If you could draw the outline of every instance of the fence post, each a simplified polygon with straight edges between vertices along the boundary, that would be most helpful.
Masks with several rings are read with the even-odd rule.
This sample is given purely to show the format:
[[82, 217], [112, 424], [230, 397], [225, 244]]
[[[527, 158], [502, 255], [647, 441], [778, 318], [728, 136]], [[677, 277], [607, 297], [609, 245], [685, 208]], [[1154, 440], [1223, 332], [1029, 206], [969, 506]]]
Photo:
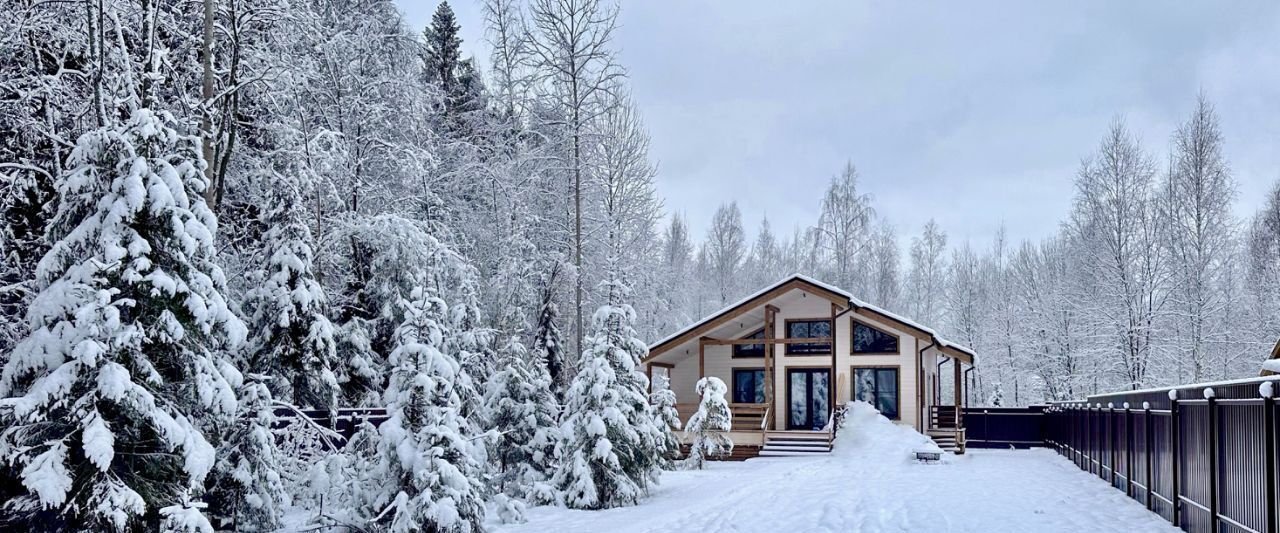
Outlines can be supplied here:
[[1178, 417], [1178, 403], [1176, 390], [1170, 390], [1170, 409], [1171, 413], [1170, 430], [1171, 465], [1172, 475], [1171, 484], [1172, 488], [1171, 495], [1172, 508], [1171, 521], [1175, 527], [1181, 527], [1180, 518], [1180, 492], [1179, 471], [1180, 455]]
[[1219, 507], [1219, 489], [1218, 485], [1219, 469], [1219, 459], [1218, 450], [1219, 446], [1218, 423], [1218, 417], [1216, 400], [1212, 389], [1205, 389], [1205, 395], [1208, 405], [1209, 431], [1209, 468], [1210, 499], [1211, 531], [1220, 531]]
[[1087, 437], [1089, 441], [1087, 456], [1089, 463], [1089, 473], [1101, 476], [1100, 461], [1095, 461], [1095, 457], [1098, 449], [1098, 431], [1095, 431], [1096, 419], [1094, 406], [1090, 405], [1087, 414]]
[[1274, 392], [1270, 381], [1259, 387], [1263, 397], [1264, 418], [1263, 423], [1264, 433], [1265, 473], [1264, 477], [1266, 485], [1264, 489], [1266, 508], [1266, 533], [1277, 533], [1277, 506], [1276, 481], [1276, 418]]
[[1132, 419], [1130, 405], [1126, 402], [1124, 405], [1125, 433], [1126, 477], [1126, 495], [1133, 498], [1133, 453], [1134, 443]]
[[1080, 466], [1079, 449], [1079, 444], [1078, 440], [1079, 436], [1078, 419], [1079, 407], [1077, 403], [1070, 406], [1069, 417], [1070, 431], [1069, 438], [1070, 450], [1073, 462], [1079, 467]]
[[1144, 418], [1144, 449], [1145, 471], [1145, 480], [1146, 492], [1145, 503], [1148, 510], [1153, 510], [1153, 500], [1152, 495], [1154, 491], [1152, 470], [1153, 462], [1152, 458], [1153, 450], [1152, 442], [1154, 434], [1149, 402], [1143, 402]]
[[1109, 483], [1114, 489], [1117, 477], [1117, 461], [1118, 457], [1115, 413], [1115, 409], [1113, 403], [1108, 403], [1106, 419], [1107, 423], [1107, 446], [1109, 454], [1110, 472]]

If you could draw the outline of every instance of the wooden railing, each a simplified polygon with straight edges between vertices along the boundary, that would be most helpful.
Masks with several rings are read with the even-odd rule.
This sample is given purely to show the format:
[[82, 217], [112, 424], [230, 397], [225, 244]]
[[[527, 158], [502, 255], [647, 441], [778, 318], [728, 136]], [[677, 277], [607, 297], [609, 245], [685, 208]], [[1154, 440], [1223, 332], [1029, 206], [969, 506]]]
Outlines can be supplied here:
[[[731, 431], [765, 431], [768, 427], [769, 420], [771, 413], [771, 406], [767, 404], [735, 403], [728, 404], [732, 415]], [[682, 422], [686, 425], [689, 419], [697, 410], [698, 403], [679, 403], [675, 406]]]
[[940, 406], [936, 405], [931, 407], [930, 412], [930, 422], [929, 427], [939, 429], [953, 429], [957, 428], [957, 414], [955, 406]]

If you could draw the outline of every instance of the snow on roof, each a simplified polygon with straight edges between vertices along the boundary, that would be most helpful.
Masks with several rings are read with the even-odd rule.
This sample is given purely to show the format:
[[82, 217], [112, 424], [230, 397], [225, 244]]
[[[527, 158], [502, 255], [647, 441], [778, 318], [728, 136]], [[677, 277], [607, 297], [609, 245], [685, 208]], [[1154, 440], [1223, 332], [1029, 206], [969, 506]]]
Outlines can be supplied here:
[[1262, 369], [1280, 374], [1280, 359], [1270, 359], [1263, 362]]
[[846, 298], [853, 307], [866, 309], [912, 327], [929, 334], [938, 345], [962, 352], [976, 358], [976, 353], [966, 346], [950, 341], [939, 335], [936, 331], [913, 320], [858, 299], [848, 292], [840, 288], [799, 273], [795, 273], [745, 297], [694, 322], [689, 326], [673, 333], [651, 344], [650, 349], [655, 348], [691, 331], [703, 324], [793, 280], [799, 280], [826, 290]]

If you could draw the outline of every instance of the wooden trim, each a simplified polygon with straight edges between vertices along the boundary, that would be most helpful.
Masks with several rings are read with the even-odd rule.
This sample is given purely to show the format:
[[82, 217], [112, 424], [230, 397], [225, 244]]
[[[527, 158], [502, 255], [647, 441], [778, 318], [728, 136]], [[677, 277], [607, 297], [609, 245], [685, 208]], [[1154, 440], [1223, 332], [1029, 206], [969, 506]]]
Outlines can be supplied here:
[[[832, 356], [835, 352], [835, 322], [829, 317], [815, 317], [813, 318], [798, 318], [786, 319], [784, 322], [784, 355], [791, 357], [822, 356]], [[824, 321], [828, 322], [832, 333], [831, 337], [803, 338], [793, 338], [789, 337], [791, 324], [797, 322], [822, 322]], [[819, 344], [824, 342], [830, 346], [830, 350], [822, 352], [800, 353], [792, 353], [790, 349], [790, 344]], [[816, 341], [811, 339], [826, 339], [823, 341]]]
[[889, 322], [898, 326], [906, 332], [918, 338], [926, 340], [932, 340], [933, 336], [930, 332], [926, 331], [888, 315], [863, 307], [857, 307], [854, 312], [856, 314], [872, 320], [877, 320]]
[[671, 363], [660, 362], [654, 361], [656, 362], [650, 362], [646, 364], [650, 366], [669, 369], [674, 369], [675, 364]]
[[[829, 343], [833, 341], [833, 337], [791, 338], [757, 339], [723, 339], [708, 337], [700, 339], [708, 345], [732, 345], [755, 344], [775, 345], [780, 344]], [[758, 359], [755, 357], [738, 357], [738, 359]]]
[[736, 306], [724, 309], [718, 314], [685, 332], [658, 345], [651, 347], [649, 355], [644, 361], [648, 361], [665, 353], [674, 347], [699, 337], [705, 333], [736, 318], [769, 301], [781, 296], [794, 289], [802, 290], [841, 305], [850, 305], [847, 297], [836, 293], [797, 277], [793, 277], [786, 281], [779, 283], [773, 288]]
[[[880, 327], [875, 326], [864, 320], [860, 320], [856, 317], [850, 316], [850, 329], [849, 333], [850, 345], [850, 355], [855, 356], [882, 356], [886, 355], [899, 356], [902, 352], [902, 336], [886, 331]], [[895, 338], [895, 342], [898, 346], [898, 350], [893, 352], [857, 352], [855, 347], [856, 343], [855, 329], [858, 324], [870, 328], [883, 334], [891, 336]]]
[[850, 385], [849, 389], [850, 395], [850, 401], [856, 401], [856, 379], [855, 374], [857, 369], [896, 369], [897, 388], [896, 392], [896, 408], [898, 416], [892, 420], [902, 421], [902, 374], [901, 365], [897, 364], [869, 365], [864, 365], [854, 364], [850, 366]]
[[[760, 371], [766, 375], [761, 379], [767, 379], [767, 373], [765, 367], [731, 367], [730, 372], [731, 383], [730, 398], [733, 399], [737, 389], [737, 372], [742, 371]], [[767, 389], [767, 384], [765, 387], [765, 401], [760, 403], [738, 403], [741, 405], [759, 405], [763, 406], [768, 404]]]
[[940, 345], [935, 348], [941, 353], [949, 358], [959, 360], [972, 366], [974, 365], [973, 356], [965, 352], [959, 350], [953, 347]]

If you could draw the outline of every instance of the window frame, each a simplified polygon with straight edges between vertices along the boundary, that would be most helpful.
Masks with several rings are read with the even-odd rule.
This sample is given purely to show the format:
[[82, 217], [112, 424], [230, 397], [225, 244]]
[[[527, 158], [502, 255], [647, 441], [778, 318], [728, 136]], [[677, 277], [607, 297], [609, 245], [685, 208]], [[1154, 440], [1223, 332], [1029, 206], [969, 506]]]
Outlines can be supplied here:
[[835, 322], [829, 317], [822, 317], [818, 318], [800, 318], [786, 319], [784, 322], [784, 339], [803, 338], [814, 338], [812, 337], [791, 337], [791, 324], [799, 322], [811, 323], [822, 322], [827, 323], [832, 333], [828, 336], [832, 341], [825, 344], [827, 347], [825, 351], [804, 351], [798, 352], [793, 349], [798, 346], [818, 345], [821, 343], [800, 343], [796, 344], [790, 343], [785, 343], [784, 355], [805, 357], [810, 356], [830, 356], [834, 352], [835, 330]]
[[[850, 317], [850, 354], [857, 356], [895, 355], [901, 355], [902, 343], [902, 336], [892, 333], [861, 320]], [[894, 338], [898, 350], [890, 352], [885, 351], [873, 352], [865, 352], [857, 351], [856, 344], [856, 329], [858, 325], [869, 328]]]
[[[895, 371], [896, 379], [895, 402], [896, 416], [889, 420], [902, 421], [902, 376], [901, 365], [852, 365], [850, 368], [850, 393], [849, 402], [858, 400], [858, 388], [857, 370], [874, 370], [891, 369]], [[873, 392], [873, 396], [878, 396], [879, 392], [879, 381], [877, 377], [877, 390]]]
[[[740, 349], [746, 346], [756, 346], [758, 344], [746, 345], [740, 345], [736, 344], [731, 347], [731, 358], [752, 359], [761, 359], [765, 356], [765, 352], [767, 349], [764, 342], [763, 343], [764, 337], [759, 338], [763, 341], [757, 346], [761, 346], [761, 350], [759, 355], [740, 355]], [[748, 339], [753, 337], [758, 334], [763, 335], [765, 332], [763, 326], [758, 329], [738, 338], [739, 339]]]
[[765, 378], [767, 380], [767, 374], [764, 367], [731, 367], [731, 380], [730, 403], [745, 403], [736, 401], [736, 393], [738, 389], [738, 376], [739, 372], [759, 372], [761, 376], [762, 394], [767, 394], [762, 402], [750, 402], [749, 405], [762, 405], [768, 403], [767, 391], [768, 387], [763, 386]]

